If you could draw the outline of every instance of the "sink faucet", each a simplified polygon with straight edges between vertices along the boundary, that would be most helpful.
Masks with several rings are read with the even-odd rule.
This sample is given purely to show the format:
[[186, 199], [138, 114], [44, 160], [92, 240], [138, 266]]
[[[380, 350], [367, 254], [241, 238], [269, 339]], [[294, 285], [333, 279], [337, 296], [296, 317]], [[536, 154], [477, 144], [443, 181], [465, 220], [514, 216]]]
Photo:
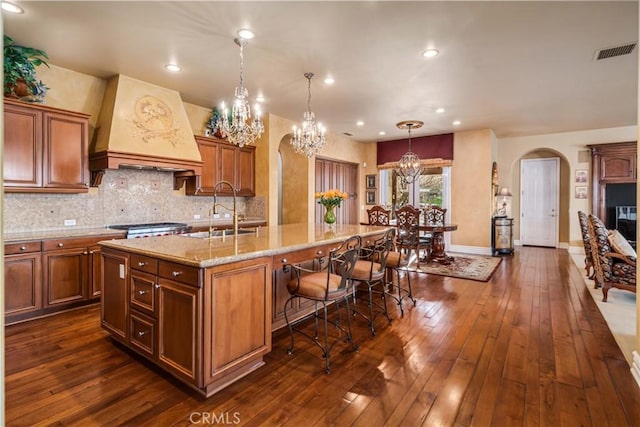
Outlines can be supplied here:
[[[217, 214], [217, 208], [218, 206], [228, 211], [232, 211], [233, 215], [233, 225], [234, 235], [238, 235], [238, 222], [237, 205], [236, 201], [237, 197], [236, 190], [230, 182], [223, 180], [215, 184], [213, 191], [213, 205], [211, 211], [211, 216]], [[223, 185], [227, 185], [232, 190], [233, 198], [233, 209], [231, 209], [226, 206], [217, 203], [217, 196], [218, 188]], [[209, 231], [209, 237], [211, 237], [213, 228], [211, 224]]]

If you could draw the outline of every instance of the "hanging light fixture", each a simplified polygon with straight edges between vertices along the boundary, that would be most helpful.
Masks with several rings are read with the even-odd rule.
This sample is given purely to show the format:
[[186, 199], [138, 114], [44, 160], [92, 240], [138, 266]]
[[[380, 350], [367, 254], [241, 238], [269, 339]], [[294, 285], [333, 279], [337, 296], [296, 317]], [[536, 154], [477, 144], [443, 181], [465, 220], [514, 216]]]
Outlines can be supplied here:
[[411, 151], [411, 130], [421, 128], [424, 122], [421, 121], [410, 120], [408, 121], [403, 121], [396, 124], [399, 129], [408, 129], [409, 138], [408, 142], [409, 148], [408, 152], [402, 155], [395, 170], [405, 184], [410, 184], [416, 181], [422, 173], [422, 169], [420, 165], [420, 160], [418, 156]]
[[291, 139], [291, 144], [296, 152], [310, 158], [320, 152], [326, 144], [325, 129], [320, 123], [316, 123], [314, 114], [311, 110], [311, 79], [315, 74], [311, 72], [307, 72], [303, 76], [308, 79], [308, 87], [307, 110], [304, 114], [304, 119], [301, 128], [293, 127], [293, 136]]
[[243, 50], [247, 43], [246, 39], [239, 37], [233, 41], [240, 47], [240, 82], [239, 86], [235, 88], [235, 97], [230, 114], [223, 102], [221, 107], [222, 113], [218, 123], [219, 128], [227, 135], [228, 141], [240, 147], [253, 143], [256, 139], [260, 137], [264, 131], [264, 127], [260, 117], [261, 113], [256, 105], [255, 110], [255, 118], [251, 120], [251, 108], [248, 101], [248, 90], [244, 87], [243, 76]]

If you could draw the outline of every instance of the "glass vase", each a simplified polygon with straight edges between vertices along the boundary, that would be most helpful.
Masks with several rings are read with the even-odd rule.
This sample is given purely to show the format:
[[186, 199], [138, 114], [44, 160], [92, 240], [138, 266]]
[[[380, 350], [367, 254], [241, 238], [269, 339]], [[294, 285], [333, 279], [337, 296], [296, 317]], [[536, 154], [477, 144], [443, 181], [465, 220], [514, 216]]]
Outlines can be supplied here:
[[335, 211], [334, 213], [335, 206], [326, 206], [326, 211], [324, 217], [324, 222], [327, 224], [333, 224], [336, 222]]

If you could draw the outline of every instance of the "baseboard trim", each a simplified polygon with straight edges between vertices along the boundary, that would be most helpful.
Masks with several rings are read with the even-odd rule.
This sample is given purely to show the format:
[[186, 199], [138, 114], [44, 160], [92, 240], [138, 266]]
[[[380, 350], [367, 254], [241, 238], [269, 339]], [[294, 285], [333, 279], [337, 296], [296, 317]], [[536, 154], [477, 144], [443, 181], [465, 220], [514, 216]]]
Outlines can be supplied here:
[[631, 368], [631, 372], [635, 380], [639, 387], [640, 387], [640, 355], [637, 351], [633, 351], [633, 362]]
[[491, 248], [485, 247], [470, 246], [460, 245], [450, 245], [446, 247], [446, 251], [449, 252], [463, 253], [483, 255], [492, 255]]
[[582, 246], [569, 246], [568, 252], [572, 254], [580, 254], [584, 255], [585, 254], [584, 247]]

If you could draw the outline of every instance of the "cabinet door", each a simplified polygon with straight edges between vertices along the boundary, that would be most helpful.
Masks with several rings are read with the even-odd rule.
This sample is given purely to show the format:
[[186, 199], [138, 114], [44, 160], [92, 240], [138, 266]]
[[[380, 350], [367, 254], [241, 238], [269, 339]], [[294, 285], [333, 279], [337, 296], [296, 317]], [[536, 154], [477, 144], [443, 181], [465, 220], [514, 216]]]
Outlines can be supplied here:
[[5, 302], [5, 316], [15, 315], [37, 311], [42, 308], [41, 265], [41, 254], [39, 252], [17, 255], [9, 255], [5, 256], [4, 272]]
[[600, 181], [616, 182], [614, 181], [627, 182], [630, 180], [635, 180], [635, 153], [619, 153], [621, 154], [609, 155], [604, 155], [601, 160], [601, 174]]
[[[219, 179], [227, 181], [236, 186], [236, 181], [235, 175], [236, 171], [236, 156], [237, 148], [234, 146], [221, 144], [219, 153], [220, 157], [220, 170]], [[232, 193], [228, 186], [222, 186], [219, 190], [218, 194], [222, 194], [231, 195]]]
[[45, 172], [44, 186], [74, 189], [87, 189], [89, 180], [88, 161], [88, 119], [81, 118], [50, 112], [46, 112], [44, 118], [45, 123], [44, 130], [45, 152]]
[[219, 143], [196, 135], [196, 140], [203, 163], [202, 170], [202, 175], [187, 180], [185, 192], [188, 195], [212, 195], [214, 184], [218, 181], [219, 167]]
[[235, 186], [239, 196], [255, 196], [255, 147], [244, 147], [238, 149], [237, 153], [236, 180]]
[[80, 301], [87, 299], [87, 289], [86, 285], [88, 278], [88, 260], [86, 256], [88, 252], [86, 248], [74, 248], [57, 251], [45, 252], [43, 257], [44, 273], [44, 308], [48, 307], [67, 304]]
[[4, 135], [3, 174], [5, 187], [40, 187], [42, 183], [42, 112], [30, 108], [4, 103]]
[[159, 285], [158, 294], [158, 363], [181, 378], [197, 385], [198, 373], [198, 355], [200, 351], [200, 340], [201, 334], [198, 321], [200, 301], [199, 290], [198, 288], [161, 278], [157, 281]]
[[89, 246], [89, 266], [88, 293], [90, 299], [91, 299], [100, 297], [102, 290], [102, 281], [101, 270], [102, 266], [101, 247], [98, 245]]
[[129, 300], [128, 285], [129, 259], [127, 255], [123, 253], [115, 251], [103, 250], [102, 255], [102, 286], [103, 284], [101, 303], [101, 323], [103, 328], [111, 332], [114, 337], [126, 342], [128, 334], [128, 324]]

